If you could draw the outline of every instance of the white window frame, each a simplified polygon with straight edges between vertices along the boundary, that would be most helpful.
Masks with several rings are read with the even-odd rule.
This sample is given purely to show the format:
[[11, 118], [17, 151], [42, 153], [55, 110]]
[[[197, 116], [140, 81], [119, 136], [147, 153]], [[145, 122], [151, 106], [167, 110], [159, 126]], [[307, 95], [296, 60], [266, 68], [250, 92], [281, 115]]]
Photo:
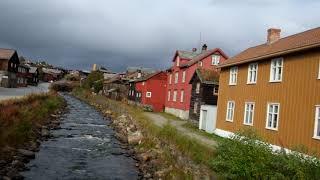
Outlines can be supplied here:
[[176, 102], [177, 98], [177, 90], [174, 90], [173, 95], [173, 101]]
[[[282, 81], [284, 65], [284, 61], [283, 58], [274, 58], [276, 59], [272, 59], [270, 63], [270, 78], [269, 82], [280, 82]], [[282, 62], [281, 63], [281, 65], [278, 65], [278, 61]], [[281, 70], [281, 72], [279, 75], [279, 70]], [[275, 61], [275, 66], [273, 65], [274, 63]], [[277, 77], [279, 76], [280, 78], [278, 79]]]
[[182, 74], [182, 83], [185, 83], [186, 77], [186, 71], [183, 71]]
[[[226, 121], [231, 122], [233, 122], [234, 117], [235, 105], [235, 101], [228, 101], [227, 104], [226, 119]], [[229, 111], [231, 111], [231, 118], [229, 118], [228, 114], [229, 116]], [[232, 108], [231, 106], [230, 108], [230, 104], [233, 104]]]
[[237, 84], [237, 80], [238, 68], [236, 65], [235, 67], [231, 67], [230, 70], [229, 81], [229, 85], [236, 85]]
[[175, 78], [174, 83], [177, 84], [178, 82], [179, 77], [179, 73], [177, 71], [175, 74]]
[[145, 81], [143, 81], [142, 83], [143, 87], [145, 85]]
[[169, 89], [168, 93], [168, 97], [167, 101], [170, 101], [171, 95], [171, 91]]
[[314, 134], [313, 138], [316, 139], [320, 140], [320, 132], [319, 134], [320, 130], [320, 126], [318, 130], [318, 128], [320, 121], [320, 105], [316, 105], [315, 108], [315, 121], [314, 130]]
[[199, 61], [198, 64], [201, 68], [203, 66], [203, 62], [201, 61]]
[[255, 84], [257, 83], [258, 73], [258, 63], [252, 63], [250, 64], [249, 64], [248, 68], [247, 83], [248, 84]]
[[184, 90], [181, 90], [180, 95], [180, 102], [183, 103], [184, 101]]
[[172, 84], [172, 73], [170, 73], [169, 78], [169, 84]]
[[196, 91], [195, 89], [197, 95], [198, 94], [200, 93], [200, 87], [201, 85], [199, 81], [197, 84], [196, 82]]
[[[244, 120], [243, 124], [246, 125], [253, 126], [254, 119], [255, 103], [253, 102], [245, 102], [244, 115]], [[247, 117], [249, 114], [249, 118], [251, 118], [251, 119], [248, 119], [249, 120], [247, 123], [246, 119], [247, 120]], [[249, 106], [250, 108], [252, 104], [252, 109], [248, 109]], [[251, 117], [250, 117], [250, 113], [251, 113]]]
[[[280, 114], [280, 103], [275, 103], [271, 102], [273, 103], [268, 103], [267, 106], [266, 121], [266, 129], [278, 131], [279, 126]], [[269, 114], [270, 106], [278, 106], [278, 112], [276, 113], [274, 112], [274, 108], [273, 107], [272, 118], [271, 127], [269, 127]], [[277, 117], [276, 128], [272, 127], [274, 126], [274, 123], [273, 118], [274, 114], [277, 114]]]
[[176, 66], [180, 66], [180, 59], [178, 55], [176, 59], [177, 63], [176, 61]]
[[220, 57], [222, 56], [215, 54], [213, 55], [212, 56], [212, 60], [211, 65], [218, 65], [220, 62]]
[[319, 57], [318, 67], [319, 65], [318, 72], [318, 78], [320, 81], [320, 59]]
[[146, 96], [147, 98], [151, 98], [152, 94], [151, 92], [146, 92]]

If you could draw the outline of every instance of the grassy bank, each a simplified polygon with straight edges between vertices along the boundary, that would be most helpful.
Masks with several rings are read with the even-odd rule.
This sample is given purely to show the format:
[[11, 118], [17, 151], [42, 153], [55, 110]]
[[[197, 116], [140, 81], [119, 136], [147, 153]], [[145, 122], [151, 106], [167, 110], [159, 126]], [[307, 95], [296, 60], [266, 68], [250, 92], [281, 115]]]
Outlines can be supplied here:
[[[140, 150], [156, 149], [156, 139], [162, 142], [161, 148], [164, 152], [161, 157], [162, 161], [159, 166], [167, 167], [171, 167], [170, 171], [166, 172], [166, 179], [192, 179], [202, 173], [196, 172], [198, 170], [190, 168], [184, 169], [180, 167], [188, 164], [188, 162], [182, 163], [179, 157], [186, 157], [198, 166], [201, 166], [207, 173], [212, 174], [214, 173], [208, 168], [208, 166], [215, 156], [215, 154], [213, 150], [199, 143], [195, 140], [188, 137], [180, 134], [176, 129], [168, 124], [162, 128], [155, 125], [144, 115], [144, 111], [140, 108], [132, 106], [127, 105], [127, 103], [110, 100], [103, 96], [95, 95], [91, 95], [91, 93], [85, 90], [81, 89], [76, 89], [73, 94], [78, 97], [87, 102], [97, 104], [103, 108], [101, 109], [107, 109], [113, 112], [115, 117], [124, 114], [129, 113], [137, 123], [137, 124], [143, 132], [145, 138], [143, 142], [139, 146]], [[177, 153], [173, 153], [173, 151], [177, 151], [181, 156], [176, 156]], [[162, 167], [157, 167], [160, 169]]]
[[27, 143], [35, 139], [38, 130], [36, 129], [47, 123], [48, 120], [51, 113], [53, 113], [64, 105], [63, 99], [55, 94], [40, 94], [38, 95], [30, 95], [21, 99], [4, 101], [0, 103], [0, 147], [10, 146], [15, 148], [22, 147]]

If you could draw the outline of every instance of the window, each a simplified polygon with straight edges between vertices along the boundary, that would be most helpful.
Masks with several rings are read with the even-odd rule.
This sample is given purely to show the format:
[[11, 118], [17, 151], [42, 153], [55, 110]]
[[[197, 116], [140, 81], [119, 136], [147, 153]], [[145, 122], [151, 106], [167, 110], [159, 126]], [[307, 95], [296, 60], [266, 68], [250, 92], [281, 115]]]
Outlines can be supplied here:
[[213, 91], [213, 95], [218, 95], [218, 86], [214, 86]]
[[253, 125], [254, 109], [254, 103], [245, 103], [245, 107], [244, 120], [244, 124], [247, 125]]
[[319, 64], [318, 75], [318, 79], [320, 79], [320, 58], [319, 60]]
[[171, 95], [171, 91], [169, 89], [168, 93], [168, 97], [167, 101], [170, 101]]
[[186, 76], [186, 72], [184, 71], [183, 70], [182, 77], [182, 83], [186, 82], [185, 81]]
[[247, 84], [255, 84], [257, 81], [258, 63], [251, 63], [253, 64], [249, 64], [248, 71]]
[[177, 56], [176, 61], [177, 61], [176, 65], [179, 66], [180, 64], [180, 60], [179, 56]]
[[315, 119], [315, 125], [314, 138], [320, 139], [320, 105], [318, 105], [316, 106]]
[[153, 94], [151, 92], [147, 92], [146, 95], [147, 98], [151, 98], [151, 94]]
[[237, 81], [237, 77], [238, 67], [232, 67], [231, 69], [230, 67], [230, 72], [229, 85], [236, 85]]
[[175, 84], [179, 83], [178, 82], [179, 75], [177, 71], [175, 74]]
[[201, 62], [200, 60], [198, 64], [201, 68], [203, 65], [202, 60]]
[[170, 74], [169, 77], [169, 84], [172, 84], [172, 74]]
[[184, 103], [184, 90], [181, 90], [180, 99], [181, 104], [183, 101]]
[[212, 65], [218, 65], [220, 61], [220, 56], [218, 55], [212, 55]]
[[283, 58], [277, 58], [272, 60], [271, 61], [270, 79], [270, 82], [281, 82], [282, 80], [283, 64]]
[[234, 115], [235, 103], [234, 101], [228, 101], [227, 104], [227, 110], [226, 117], [226, 121], [228, 121], [232, 122], [233, 120]]
[[274, 130], [278, 130], [279, 116], [279, 112], [280, 104], [278, 103], [270, 103], [268, 104], [267, 113], [267, 117], [266, 128], [269, 129]]
[[136, 97], [138, 98], [139, 97], [139, 93], [136, 93]]
[[196, 114], [197, 114], [198, 108], [198, 102], [196, 102], [195, 101], [194, 106], [193, 112]]
[[143, 87], [145, 84], [145, 82], [142, 82]]
[[199, 81], [196, 85], [196, 94], [199, 94], [200, 92], [200, 85]]
[[177, 97], [177, 93], [176, 89], [173, 93], [173, 101], [176, 102]]

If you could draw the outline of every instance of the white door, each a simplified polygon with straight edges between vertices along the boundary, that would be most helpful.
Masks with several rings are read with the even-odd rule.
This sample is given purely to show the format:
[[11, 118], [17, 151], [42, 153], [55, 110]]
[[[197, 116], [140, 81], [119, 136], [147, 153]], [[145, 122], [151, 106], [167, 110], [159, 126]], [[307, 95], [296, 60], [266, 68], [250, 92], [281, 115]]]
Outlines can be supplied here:
[[206, 130], [207, 122], [207, 110], [202, 110], [202, 124], [201, 127], [202, 125], [201, 129], [203, 130]]

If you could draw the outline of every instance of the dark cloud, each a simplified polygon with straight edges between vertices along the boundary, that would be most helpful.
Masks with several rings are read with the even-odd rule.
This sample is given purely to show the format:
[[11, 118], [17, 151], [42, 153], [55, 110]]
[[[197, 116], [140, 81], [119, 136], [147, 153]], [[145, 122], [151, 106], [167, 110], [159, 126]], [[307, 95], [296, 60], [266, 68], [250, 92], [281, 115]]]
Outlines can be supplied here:
[[288, 35], [319, 26], [320, 12], [320, 3], [316, 1], [279, 0], [245, 0], [241, 1], [235, 0], [192, 0], [188, 1], [176, 0], [153, 1], [149, 0], [119, 0], [115, 1], [107, 0], [57, 0], [53, 1], [33, 0], [1, 0], [0, 5], [0, 47], [17, 49], [20, 54], [33, 59], [44, 59], [53, 64], [64, 66], [70, 68], [88, 69], [94, 62], [118, 71], [123, 70], [128, 66], [140, 66], [160, 68], [169, 67], [172, 55], [176, 49], [189, 49], [200, 46], [200, 31], [202, 42], [207, 43], [210, 48], [219, 47], [231, 56], [248, 47], [265, 41], [267, 27], [280, 27], [283, 31], [283, 35]]

